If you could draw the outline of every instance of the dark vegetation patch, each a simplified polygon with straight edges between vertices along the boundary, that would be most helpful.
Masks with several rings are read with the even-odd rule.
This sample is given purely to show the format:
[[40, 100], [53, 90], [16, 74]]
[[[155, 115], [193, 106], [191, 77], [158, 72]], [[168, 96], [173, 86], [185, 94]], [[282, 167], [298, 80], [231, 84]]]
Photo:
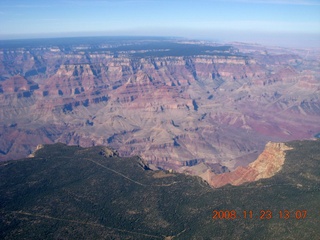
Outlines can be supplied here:
[[71, 112], [73, 109], [72, 103], [67, 103], [69, 104], [65, 104], [63, 107], [63, 111], [64, 113]]
[[17, 126], [17, 123], [13, 123], [8, 127], [13, 128]]
[[82, 105], [86, 107], [90, 106], [89, 105], [89, 99], [85, 99], [87, 100], [82, 101]]
[[17, 95], [18, 98], [28, 98], [32, 96], [32, 92], [28, 91], [22, 91], [24, 92], [19, 92]]
[[197, 111], [199, 107], [198, 106], [198, 105], [194, 99], [192, 102], [194, 110]]
[[26, 92], [23, 92], [23, 97], [27, 98], [30, 97], [31, 97], [32, 93], [33, 92], [28, 91], [24, 91]]
[[[235, 55], [231, 53], [232, 47], [228, 46], [210, 46], [195, 44], [186, 44], [176, 43], [168, 41], [160, 41], [162, 42], [147, 43], [139, 45], [120, 46], [116, 48], [110, 49], [114, 52], [124, 51], [122, 52], [131, 51], [136, 51], [136, 53], [132, 53], [133, 56], [140, 57], [155, 57], [178, 56], [183, 56], [206, 55], [217, 55], [230, 56]], [[138, 51], [148, 51], [139, 53], [141, 52]]]
[[[38, 74], [42, 74], [46, 72], [46, 67], [41, 67], [37, 69], [32, 69], [26, 72], [24, 76], [26, 78], [32, 77], [38, 75]], [[40, 62], [39, 64], [41, 64]]]
[[33, 85], [30, 86], [30, 91], [33, 91], [39, 89], [39, 85], [37, 84]]
[[94, 124], [95, 123], [89, 120], [87, 120], [86, 123], [87, 126], [93, 126]]
[[[126, 52], [132, 56], [138, 58], [145, 57], [189, 56], [201, 55], [216, 56], [240, 56], [238, 52], [231, 46], [224, 45], [220, 46], [213, 46], [196, 43], [195, 44], [174, 42], [179, 39], [156, 37], [76, 37], [74, 38], [37, 39], [9, 40], [0, 40], [0, 48], [8, 50], [19, 48], [31, 49], [37, 47], [57, 47], [63, 52], [68, 53], [78, 51], [74, 46], [88, 46], [85, 50], [88, 54], [92, 52], [106, 51], [112, 53], [115, 57]], [[47, 70], [43, 68], [39, 68], [37, 69], [33, 69], [25, 73], [25, 77], [31, 77], [39, 73], [43, 73]], [[90, 65], [93, 74], [97, 77], [101, 74]], [[76, 68], [73, 76], [79, 76], [79, 72]]]
[[75, 88], [74, 93], [74, 94], [78, 95], [76, 94], [80, 94], [80, 92], [78, 88]]
[[[319, 214], [320, 200], [320, 140], [317, 141], [296, 141], [288, 144], [295, 149], [287, 152], [287, 158], [282, 170], [272, 178], [236, 187], [228, 186], [218, 189], [211, 188], [198, 178], [175, 173], [162, 172], [161, 177], [155, 177], [155, 171], [145, 171], [141, 166], [141, 159], [137, 157], [124, 158], [100, 153], [106, 150], [102, 147], [94, 147], [86, 149], [75, 146], [68, 146], [61, 144], [48, 145], [37, 152], [35, 158], [0, 163], [0, 239], [162, 239], [166, 236], [177, 236], [173, 239], [317, 239], [320, 234], [320, 218]], [[235, 210], [239, 216], [234, 220], [220, 219], [212, 220], [212, 210]], [[296, 210], [307, 210], [307, 218], [298, 220], [294, 218]], [[273, 214], [271, 219], [260, 219], [260, 210], [270, 210]], [[290, 210], [290, 219], [279, 219], [279, 210]], [[243, 219], [243, 211], [253, 211], [253, 218]]]
[[0, 48], [10, 49], [23, 48], [23, 47], [28, 48], [48, 47], [53, 46], [63, 47], [67, 46], [70, 48], [73, 46], [83, 45], [87, 45], [97, 46], [104, 43], [116, 44], [125, 43], [133, 41], [159, 40], [168, 40], [168, 38], [158, 37], [133, 37], [111, 36], [109, 37], [80, 37], [58, 38], [54, 38], [32, 39], [27, 39], [5, 40], [0, 40]]
[[43, 95], [44, 97], [49, 95], [49, 91], [43, 91]]
[[97, 104], [98, 103], [103, 102], [107, 102], [108, 100], [108, 96], [103, 96], [99, 97], [95, 98], [94, 97], [93, 102]]

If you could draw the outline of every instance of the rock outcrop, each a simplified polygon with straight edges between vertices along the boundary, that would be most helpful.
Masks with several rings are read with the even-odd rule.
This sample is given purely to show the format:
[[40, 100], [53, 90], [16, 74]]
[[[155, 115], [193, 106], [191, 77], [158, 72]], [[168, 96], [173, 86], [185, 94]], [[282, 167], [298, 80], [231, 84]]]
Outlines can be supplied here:
[[35, 157], [36, 152], [39, 150], [44, 148], [44, 145], [43, 144], [39, 144], [39, 146], [38, 144], [34, 152], [29, 155], [28, 157], [32, 158]]
[[255, 161], [251, 163], [246, 167], [239, 167], [235, 169], [235, 171], [218, 175], [214, 174], [209, 170], [205, 173], [200, 176], [213, 187], [220, 187], [229, 184], [237, 186], [242, 184], [246, 182], [251, 182], [256, 181], [260, 179], [269, 178], [273, 176], [280, 171], [285, 161], [285, 151], [292, 149], [293, 148], [288, 147], [283, 143], [278, 143], [268, 142], [264, 150]]

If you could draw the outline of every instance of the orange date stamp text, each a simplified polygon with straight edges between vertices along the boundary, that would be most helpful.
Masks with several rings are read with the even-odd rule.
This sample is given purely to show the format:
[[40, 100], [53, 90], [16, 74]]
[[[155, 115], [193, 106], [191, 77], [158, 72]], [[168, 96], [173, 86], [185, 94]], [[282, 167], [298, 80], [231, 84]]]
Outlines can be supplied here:
[[290, 211], [286, 209], [277, 211], [273, 211], [268, 209], [264, 210], [262, 210], [255, 212], [252, 210], [245, 210], [241, 211], [231, 210], [213, 210], [212, 213], [212, 219], [216, 220], [220, 220], [224, 219], [228, 220], [243, 219], [250, 219], [269, 220], [275, 218], [287, 220], [290, 219], [295, 219], [299, 220], [304, 219], [307, 217], [307, 210], [296, 210]]

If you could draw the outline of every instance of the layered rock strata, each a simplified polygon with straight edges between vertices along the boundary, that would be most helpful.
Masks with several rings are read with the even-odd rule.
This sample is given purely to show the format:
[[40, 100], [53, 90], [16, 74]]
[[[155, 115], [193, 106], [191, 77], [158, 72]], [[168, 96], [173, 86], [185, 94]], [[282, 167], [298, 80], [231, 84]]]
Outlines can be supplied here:
[[158, 49], [150, 49], [148, 44], [135, 41], [117, 44], [112, 43], [97, 45], [57, 45], [13, 48], [5, 47], [0, 48], [0, 160], [21, 158], [31, 154], [37, 145], [58, 142], [82, 146], [107, 145], [118, 151], [121, 156], [139, 155], [155, 168], [167, 169], [199, 175], [210, 169], [217, 174], [234, 170], [240, 166], [245, 166], [257, 158], [268, 141], [278, 142], [297, 139], [308, 139], [320, 132], [320, 85], [319, 54], [314, 53], [306, 54], [308, 50], [269, 49], [259, 46], [218, 46], [200, 43], [187, 44], [177, 41], [170, 51], [171, 42]]
[[200, 176], [212, 186], [217, 188], [229, 184], [236, 186], [240, 185], [246, 182], [251, 182], [256, 181], [260, 179], [269, 178], [273, 176], [280, 171], [285, 161], [285, 151], [292, 149], [293, 148], [288, 147], [283, 143], [278, 143], [268, 142], [264, 150], [255, 161], [251, 163], [246, 167], [239, 167], [235, 169], [235, 171], [218, 175], [209, 170], [205, 173]]

